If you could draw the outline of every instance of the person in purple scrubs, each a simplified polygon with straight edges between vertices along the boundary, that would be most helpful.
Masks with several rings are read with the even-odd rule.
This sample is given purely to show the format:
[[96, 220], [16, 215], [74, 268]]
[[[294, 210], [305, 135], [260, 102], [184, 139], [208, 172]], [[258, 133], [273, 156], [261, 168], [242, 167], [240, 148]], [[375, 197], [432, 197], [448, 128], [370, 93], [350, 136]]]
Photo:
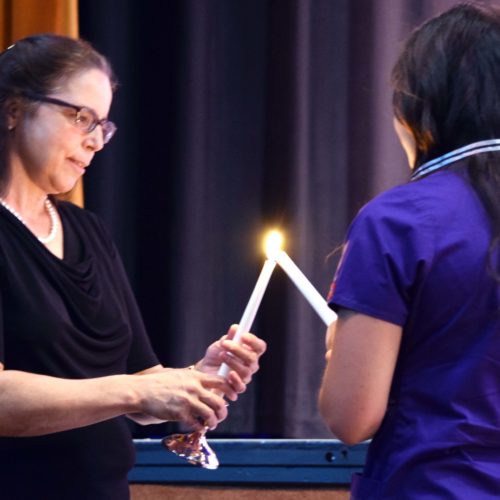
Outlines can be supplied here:
[[333, 281], [328, 303], [339, 312], [339, 319], [327, 332], [327, 364], [319, 395], [319, 410], [334, 435], [349, 445], [371, 439], [363, 475], [354, 475], [351, 490], [352, 499], [500, 499], [500, 20], [499, 8], [461, 4], [426, 22], [409, 37], [393, 70], [395, 127], [413, 170], [409, 182], [379, 195], [361, 210], [348, 231], [342, 258]]

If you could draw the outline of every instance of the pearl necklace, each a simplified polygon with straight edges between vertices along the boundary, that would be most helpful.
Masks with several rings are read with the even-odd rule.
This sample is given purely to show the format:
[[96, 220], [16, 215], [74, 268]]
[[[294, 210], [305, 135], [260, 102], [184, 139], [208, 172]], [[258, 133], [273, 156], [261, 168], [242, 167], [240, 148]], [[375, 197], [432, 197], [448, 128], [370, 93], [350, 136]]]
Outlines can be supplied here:
[[[49, 198], [46, 198], [44, 204], [47, 211], [49, 215], [51, 222], [50, 230], [49, 234], [45, 237], [39, 237], [35, 235], [40, 242], [44, 244], [50, 243], [56, 236], [59, 225], [55, 207], [52, 203]], [[28, 227], [23, 217], [14, 209], [2, 198], [0, 198], [0, 204], [5, 208], [13, 215], [24, 225]]]

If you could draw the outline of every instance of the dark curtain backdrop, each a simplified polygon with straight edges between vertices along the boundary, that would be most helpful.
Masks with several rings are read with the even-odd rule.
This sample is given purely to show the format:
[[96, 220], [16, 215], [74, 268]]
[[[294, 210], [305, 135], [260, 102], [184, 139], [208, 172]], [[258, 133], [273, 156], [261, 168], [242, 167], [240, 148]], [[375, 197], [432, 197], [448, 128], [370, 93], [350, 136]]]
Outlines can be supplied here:
[[[321, 293], [326, 295], [338, 258], [338, 251], [350, 220], [364, 203], [381, 191], [406, 180], [409, 168], [392, 129], [389, 76], [403, 37], [426, 18], [458, 2], [451, 0], [177, 0], [168, 1], [80, 0], [80, 33], [110, 58], [120, 81], [111, 115], [119, 127], [116, 137], [97, 158], [84, 180], [86, 207], [100, 214], [108, 224], [122, 254], [155, 350], [165, 365], [182, 367], [200, 358], [208, 344], [223, 334], [231, 323], [238, 322], [263, 264], [261, 239], [268, 226], [280, 226], [287, 234], [286, 250]], [[211, 436], [248, 436], [316, 438], [329, 436], [317, 413], [316, 398], [324, 364], [324, 325], [279, 268], [273, 276], [253, 329], [269, 343], [260, 371], [246, 393], [230, 409], [230, 416]], [[167, 425], [135, 430], [137, 437], [158, 436], [171, 430]]]

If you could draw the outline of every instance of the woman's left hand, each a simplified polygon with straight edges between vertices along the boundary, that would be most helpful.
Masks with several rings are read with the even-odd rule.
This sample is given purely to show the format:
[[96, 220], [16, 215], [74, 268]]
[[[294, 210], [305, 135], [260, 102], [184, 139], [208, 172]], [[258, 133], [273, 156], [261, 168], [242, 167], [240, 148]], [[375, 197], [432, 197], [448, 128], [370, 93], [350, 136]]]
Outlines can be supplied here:
[[241, 335], [239, 342], [233, 341], [238, 325], [233, 325], [229, 328], [228, 333], [212, 344], [208, 348], [203, 359], [196, 363], [195, 368], [196, 369], [206, 373], [217, 374], [222, 363], [226, 363], [230, 369], [227, 380], [234, 390], [236, 394], [230, 398], [233, 401], [237, 399], [237, 395], [245, 391], [248, 383], [250, 383], [252, 376], [259, 368], [259, 358], [265, 351], [267, 347], [266, 342], [251, 333], [246, 332]]

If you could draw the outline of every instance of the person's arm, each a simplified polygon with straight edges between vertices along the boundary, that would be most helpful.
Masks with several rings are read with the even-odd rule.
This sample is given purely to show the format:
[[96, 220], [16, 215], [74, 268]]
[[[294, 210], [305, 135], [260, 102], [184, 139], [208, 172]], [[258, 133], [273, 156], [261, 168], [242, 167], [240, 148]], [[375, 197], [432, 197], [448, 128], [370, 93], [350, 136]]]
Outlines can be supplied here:
[[223, 378], [185, 369], [163, 369], [139, 376], [133, 375], [119, 375], [83, 380], [64, 379], [12, 370], [6, 370], [0, 364], [0, 436], [37, 436], [94, 424], [127, 413], [143, 413], [161, 420], [182, 421], [196, 429], [200, 429], [205, 425], [213, 427], [228, 414], [224, 400], [218, 393], [233, 395], [234, 391]]
[[355, 444], [372, 437], [379, 427], [386, 412], [390, 389], [398, 355], [403, 328], [394, 324], [361, 314], [346, 310], [340, 310], [337, 322], [331, 325], [327, 333], [327, 363], [319, 395], [319, 410], [325, 422], [335, 436], [347, 444]]

